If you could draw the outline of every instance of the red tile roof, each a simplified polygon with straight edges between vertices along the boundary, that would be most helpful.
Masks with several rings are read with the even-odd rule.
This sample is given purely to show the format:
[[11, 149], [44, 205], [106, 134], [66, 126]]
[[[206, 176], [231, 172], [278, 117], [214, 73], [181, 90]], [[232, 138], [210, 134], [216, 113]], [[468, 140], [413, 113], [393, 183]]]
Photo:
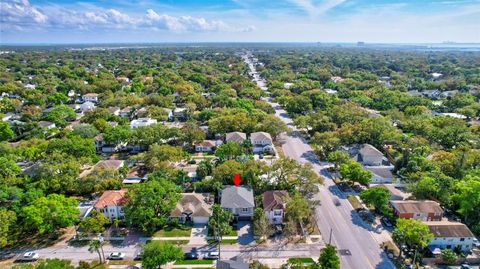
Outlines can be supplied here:
[[126, 189], [123, 189], [119, 190], [115, 190], [105, 191], [97, 201], [94, 206], [96, 208], [104, 208], [111, 205], [118, 206], [122, 206], [127, 203], [127, 199], [125, 197], [125, 195], [127, 191]]

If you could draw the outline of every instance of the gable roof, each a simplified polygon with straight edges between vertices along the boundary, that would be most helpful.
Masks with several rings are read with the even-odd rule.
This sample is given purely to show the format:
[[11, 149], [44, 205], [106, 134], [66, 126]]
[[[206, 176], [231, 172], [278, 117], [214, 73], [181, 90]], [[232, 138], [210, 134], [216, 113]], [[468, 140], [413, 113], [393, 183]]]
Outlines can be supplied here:
[[231, 141], [240, 143], [246, 140], [246, 134], [242, 132], [231, 132], [226, 134], [226, 141], [229, 142]]
[[253, 192], [250, 187], [240, 186], [226, 186], [221, 193], [221, 206], [224, 208], [245, 208], [254, 207], [254, 201]]
[[366, 166], [365, 169], [370, 171], [374, 174], [380, 177], [385, 178], [393, 178], [394, 176], [390, 167], [372, 167]]
[[205, 140], [201, 141], [197, 143], [195, 143], [195, 146], [202, 147], [214, 147], [216, 146], [215, 141], [211, 140]]
[[429, 200], [404, 200], [402, 201], [391, 201], [392, 206], [394, 207], [397, 212], [402, 213], [434, 213], [443, 214], [443, 210], [437, 202]]
[[383, 154], [378, 149], [373, 146], [369, 144], [363, 144], [360, 149], [359, 152], [362, 156], [372, 156], [383, 157]]
[[209, 193], [181, 193], [182, 197], [177, 203], [175, 209], [171, 212], [170, 217], [180, 217], [185, 213], [193, 216], [208, 217], [212, 215], [212, 205], [213, 204], [209, 203], [211, 198]]
[[94, 206], [94, 208], [98, 208], [97, 209], [106, 207], [107, 206], [122, 206], [126, 204], [127, 200], [125, 196], [127, 190], [126, 189], [123, 189], [119, 190], [115, 190], [105, 191], [97, 201]]
[[96, 163], [94, 168], [97, 169], [101, 168], [106, 169], [118, 169], [124, 165], [124, 160], [102, 160]]
[[255, 133], [251, 133], [251, 139], [257, 141], [269, 140], [272, 141], [271, 135], [269, 133], [265, 132], [253, 132]]
[[277, 190], [273, 191], [267, 191], [262, 194], [262, 201], [263, 207], [265, 211], [269, 211], [275, 209], [285, 209], [286, 199], [287, 201], [288, 196], [288, 192], [284, 190]]
[[474, 237], [474, 235], [473, 234], [465, 224], [459, 222], [441, 221], [435, 221], [431, 222], [423, 222], [428, 225], [429, 228], [431, 233], [433, 233], [435, 237]]

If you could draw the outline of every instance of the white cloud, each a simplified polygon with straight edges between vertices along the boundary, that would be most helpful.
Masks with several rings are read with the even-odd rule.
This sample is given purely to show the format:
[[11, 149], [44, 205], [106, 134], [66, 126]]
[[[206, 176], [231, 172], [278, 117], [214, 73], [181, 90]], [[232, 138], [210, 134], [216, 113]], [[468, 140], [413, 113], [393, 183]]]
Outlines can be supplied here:
[[28, 0], [2, 0], [0, 3], [0, 22], [3, 24], [11, 24], [11, 26], [22, 26], [40, 24], [45, 24], [48, 20], [48, 16], [46, 15], [35, 6], [31, 5]]
[[184, 16], [173, 16], [165, 14], [159, 14], [150, 8], [145, 15], [145, 24], [153, 27], [159, 29], [163, 29], [178, 32], [199, 31], [203, 31], [207, 32], [211, 31], [226, 32], [251, 31], [255, 29], [253, 26], [248, 26], [243, 28], [239, 28], [233, 27], [220, 20], [208, 20], [202, 17]]

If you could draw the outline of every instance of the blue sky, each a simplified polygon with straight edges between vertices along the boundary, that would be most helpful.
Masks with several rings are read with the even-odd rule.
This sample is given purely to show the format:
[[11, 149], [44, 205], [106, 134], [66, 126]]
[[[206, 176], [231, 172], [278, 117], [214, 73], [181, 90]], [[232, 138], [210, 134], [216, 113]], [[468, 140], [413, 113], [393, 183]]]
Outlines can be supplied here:
[[50, 0], [0, 0], [0, 43], [103, 43], [126, 42], [322, 42], [354, 42], [358, 41], [388, 43], [424, 43], [448, 41], [465, 42], [480, 42], [480, 0], [319, 0], [160, 0], [92, 0], [72, 1]]

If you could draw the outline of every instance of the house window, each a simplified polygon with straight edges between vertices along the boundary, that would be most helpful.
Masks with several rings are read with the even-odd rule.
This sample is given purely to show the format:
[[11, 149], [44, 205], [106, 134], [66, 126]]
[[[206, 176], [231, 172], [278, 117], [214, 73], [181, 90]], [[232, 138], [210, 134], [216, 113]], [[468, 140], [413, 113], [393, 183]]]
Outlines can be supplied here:
[[248, 212], [249, 210], [249, 208], [242, 208], [242, 212]]
[[465, 241], [465, 238], [460, 238], [460, 241]]
[[275, 210], [274, 212], [274, 216], [281, 216], [282, 215], [282, 211], [280, 210]]

